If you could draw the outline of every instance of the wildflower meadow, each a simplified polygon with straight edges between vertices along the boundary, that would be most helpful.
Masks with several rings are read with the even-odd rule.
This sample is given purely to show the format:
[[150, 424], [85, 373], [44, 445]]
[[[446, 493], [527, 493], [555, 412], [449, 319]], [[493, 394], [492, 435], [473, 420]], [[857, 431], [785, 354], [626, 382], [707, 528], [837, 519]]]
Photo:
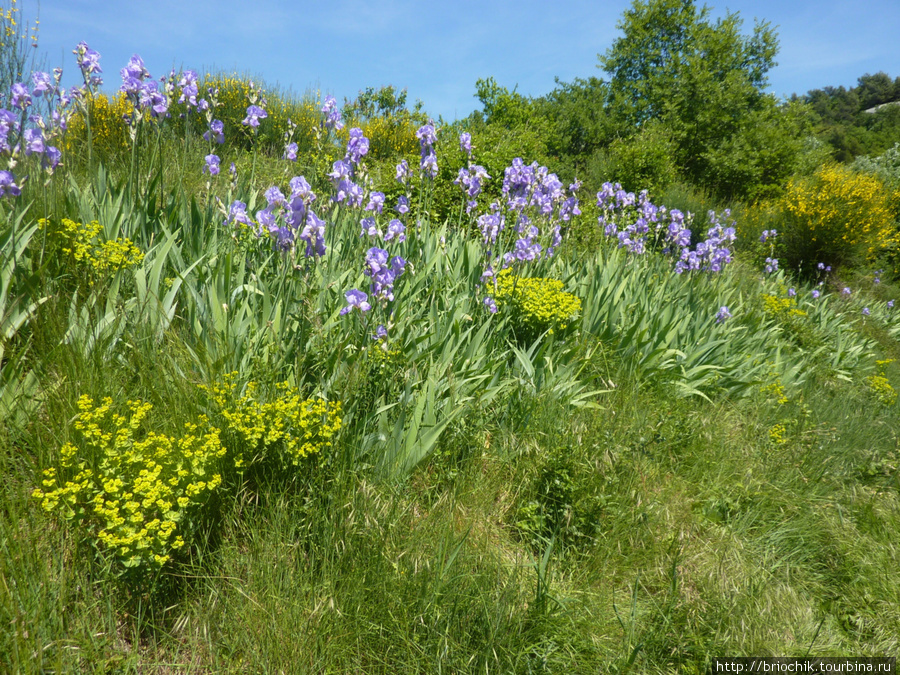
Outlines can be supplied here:
[[364, 92], [352, 103], [316, 91], [293, 97], [250, 76], [185, 70], [151, 74], [137, 54], [125, 64], [107, 64], [93, 45], [72, 45], [81, 86], [61, 87], [62, 70], [17, 72], [0, 98], [0, 401], [0, 667], [7, 672], [704, 672], [713, 656], [895, 656], [900, 645], [900, 596], [896, 536], [900, 528], [900, 459], [898, 225], [891, 188], [878, 174], [829, 163], [790, 178], [771, 199], [726, 199], [686, 185], [622, 185], [631, 174], [581, 175], [549, 154], [528, 155], [532, 129], [520, 136], [475, 119], [436, 121], [392, 88]]

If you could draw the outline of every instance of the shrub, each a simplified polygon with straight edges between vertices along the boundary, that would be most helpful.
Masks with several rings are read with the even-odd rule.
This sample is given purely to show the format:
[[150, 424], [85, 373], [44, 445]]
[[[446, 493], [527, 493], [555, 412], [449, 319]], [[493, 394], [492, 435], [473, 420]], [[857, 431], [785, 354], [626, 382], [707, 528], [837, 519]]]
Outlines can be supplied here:
[[897, 400], [897, 392], [892, 386], [885, 372], [886, 366], [893, 362], [893, 359], [882, 360], [876, 361], [876, 365], [877, 373], [870, 375], [865, 378], [865, 382], [871, 395], [881, 404], [887, 406], [893, 406]]
[[525, 341], [532, 341], [545, 332], [554, 333], [563, 332], [571, 326], [581, 311], [581, 301], [577, 296], [563, 290], [563, 283], [556, 279], [518, 277], [508, 267], [497, 274], [494, 298], [499, 311], [510, 311], [512, 315], [513, 329], [517, 337]]
[[[224, 123], [225, 143], [232, 147], [248, 149], [255, 143], [277, 155], [282, 153], [288, 136], [298, 144], [299, 152], [306, 152], [314, 146], [315, 133], [320, 117], [316, 104], [312, 100], [297, 101], [276, 90], [256, 83], [248, 77], [220, 73], [215, 75], [207, 74], [200, 87], [201, 96], [207, 97], [213, 106], [212, 117]], [[241, 123], [247, 117], [247, 108], [252, 102], [263, 108], [268, 115], [260, 120], [257, 131]], [[205, 122], [195, 130], [201, 134], [206, 132]], [[215, 94], [208, 95], [210, 88]], [[198, 124], [201, 118], [196, 116]]]
[[786, 194], [777, 202], [785, 218], [783, 234], [786, 261], [789, 266], [809, 272], [820, 262], [833, 266], [858, 263], [896, 245], [897, 236], [883, 184], [877, 177], [858, 173], [838, 165], [830, 165], [822, 168], [810, 177], [792, 179], [788, 185]]
[[677, 179], [677, 173], [674, 158], [677, 147], [661, 124], [651, 122], [645, 125], [638, 134], [628, 139], [616, 139], [610, 146], [611, 177], [622, 184], [627, 190], [637, 191], [645, 189], [654, 194], [667, 187]]
[[126, 415], [116, 414], [111, 397], [97, 405], [85, 395], [77, 402], [80, 411], [73, 424], [79, 440], [62, 445], [59, 471], [51, 467], [44, 471], [43, 487], [32, 491], [47, 512], [59, 512], [66, 520], [75, 521], [86, 527], [101, 550], [105, 550], [127, 568], [152, 571], [164, 566], [189, 540], [192, 517], [222, 481], [216, 469], [225, 452], [216, 428], [210, 425], [206, 416], [200, 416], [196, 423], [186, 423], [182, 437], [173, 437], [143, 429], [152, 405], [141, 401], [128, 401]]
[[[108, 162], [123, 155], [130, 150], [129, 130], [124, 118], [132, 113], [133, 106], [124, 93], [118, 92], [110, 98], [105, 93], [92, 94], [86, 103], [90, 118], [90, 128], [93, 141], [93, 152], [103, 160]], [[66, 135], [66, 148], [71, 151], [88, 143], [87, 128], [83, 112], [77, 111], [70, 118]]]
[[52, 246], [58, 246], [63, 255], [67, 256], [75, 266], [87, 270], [92, 279], [101, 277], [131, 266], [139, 265], [145, 256], [130, 239], [121, 237], [114, 240], [104, 239], [101, 234], [102, 227], [97, 220], [87, 223], [78, 223], [67, 218], [62, 218], [57, 225], [48, 219], [39, 219], [39, 226], [46, 230]]
[[278, 395], [271, 402], [260, 402], [257, 383], [249, 382], [241, 394], [236, 379], [238, 374], [230, 373], [219, 383], [210, 387], [204, 387], [225, 423], [224, 427], [234, 439], [233, 464], [240, 474], [249, 465], [246, 456], [250, 456], [252, 462], [266, 463], [273, 460], [284, 468], [289, 464], [297, 467], [304, 458], [331, 447], [333, 439], [342, 426], [341, 403], [312, 398], [303, 400], [297, 389], [290, 387], [286, 382], [275, 385]]

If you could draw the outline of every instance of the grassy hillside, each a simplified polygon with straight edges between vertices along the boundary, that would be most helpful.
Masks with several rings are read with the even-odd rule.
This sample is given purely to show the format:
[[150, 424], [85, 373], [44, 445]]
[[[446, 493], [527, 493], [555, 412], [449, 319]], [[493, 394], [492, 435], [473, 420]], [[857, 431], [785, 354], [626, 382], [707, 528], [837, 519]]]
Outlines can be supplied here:
[[[399, 110], [344, 119], [333, 99], [294, 101], [222, 74], [206, 84], [185, 71], [160, 90], [133, 59], [123, 95], [110, 101], [91, 85], [93, 54], [85, 44], [78, 57], [87, 82], [80, 99], [55, 89], [45, 129], [26, 122], [25, 91], [2, 119], [13, 171], [0, 173], [0, 320], [0, 491], [0, 665], [11, 672], [701, 672], [720, 655], [891, 655], [900, 641], [897, 532], [900, 527], [900, 425], [896, 411], [900, 325], [893, 272], [870, 266], [895, 257], [893, 212], [861, 174], [821, 175], [862, 198], [834, 206], [813, 183], [799, 181], [781, 201], [716, 211], [695, 191], [634, 195], [610, 183], [594, 194], [563, 182], [501, 135], [482, 139]], [[788, 276], [778, 262], [799, 255], [801, 276]]]

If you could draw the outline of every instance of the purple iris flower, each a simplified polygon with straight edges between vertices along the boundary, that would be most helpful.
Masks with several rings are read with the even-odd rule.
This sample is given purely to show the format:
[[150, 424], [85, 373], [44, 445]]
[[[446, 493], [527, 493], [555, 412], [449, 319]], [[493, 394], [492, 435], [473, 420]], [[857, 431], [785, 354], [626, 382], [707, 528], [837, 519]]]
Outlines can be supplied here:
[[281, 205], [285, 203], [285, 198], [282, 192], [276, 186], [272, 186], [265, 191], [264, 195], [267, 201], [268, 206]]
[[319, 218], [311, 211], [309, 211], [306, 219], [306, 224], [298, 237], [307, 244], [306, 253], [307, 258], [315, 255], [321, 257], [325, 255], [326, 251], [326, 247], [324, 238], [325, 230], [325, 222]]
[[371, 247], [366, 254], [365, 260], [367, 267], [365, 274], [368, 276], [376, 275], [388, 267], [389, 254], [386, 250], [376, 247]]
[[402, 184], [406, 184], [410, 176], [410, 171], [409, 166], [407, 160], [403, 159], [396, 167], [396, 180]]
[[787, 292], [788, 297], [795, 297], [796, 295], [796, 290], [793, 288], [789, 288]]
[[416, 137], [420, 140], [420, 144], [423, 149], [423, 154], [426, 154], [424, 149], [426, 146], [430, 148], [436, 141], [436, 134], [435, 129], [432, 123], [428, 123], [419, 128], [416, 132]]
[[296, 161], [298, 154], [298, 145], [296, 142], [292, 142], [286, 145], [284, 153], [283, 158], [291, 161]]
[[250, 105], [247, 109], [247, 116], [242, 121], [243, 125], [255, 128], [259, 126], [259, 120], [264, 119], [268, 116], [266, 111], [257, 105]]
[[894, 300], [889, 300], [887, 303], [887, 308], [892, 309], [894, 306]]
[[270, 234], [274, 238], [275, 248], [280, 251], [285, 252], [291, 251], [294, 246], [294, 232], [290, 229], [286, 227], [281, 227], [270, 230]]
[[369, 140], [363, 134], [361, 129], [355, 127], [350, 129], [349, 134], [348, 146], [345, 158], [353, 164], [358, 164], [362, 157], [368, 153], [369, 145]]
[[389, 241], [396, 238], [398, 242], [404, 242], [406, 239], [405, 228], [402, 222], [397, 219], [392, 219], [389, 223], [387, 230], [384, 236], [384, 241]]
[[408, 198], [403, 195], [398, 197], [397, 207], [396, 205], [395, 210], [401, 214], [409, 213], [409, 205]]
[[128, 63], [120, 72], [123, 79], [132, 78], [141, 81], [151, 76], [149, 72], [146, 68], [142, 59], [139, 55], [135, 54], [129, 59]]
[[813, 299], [818, 299], [820, 296], [820, 291], [816, 289], [814, 289], [811, 294]]
[[76, 56], [77, 64], [87, 80], [90, 76], [91, 83], [97, 85], [102, 84], [102, 80], [98, 77], [93, 76], [97, 73], [103, 73], [99, 64], [100, 54], [96, 51], [89, 48], [86, 42], [81, 41], [73, 52]]
[[40, 96], [44, 93], [52, 91], [52, 80], [50, 75], [45, 72], [36, 72], [32, 74], [32, 80], [34, 84], [32, 92], [33, 96]]
[[181, 94], [178, 100], [179, 103], [187, 103], [188, 108], [199, 106], [196, 98], [199, 92], [198, 87], [198, 80], [197, 73], [192, 70], [185, 70], [178, 81], [178, 85], [181, 89]]
[[209, 130], [203, 134], [204, 140], [220, 144], [224, 143], [224, 123], [220, 120], [212, 120], [209, 126]]
[[332, 96], [326, 95], [321, 112], [326, 115], [325, 126], [340, 131], [344, 125], [341, 119], [341, 114], [337, 107], [337, 100]]
[[366, 254], [364, 274], [371, 279], [371, 289], [374, 297], [383, 301], [390, 301], [394, 300], [393, 289], [395, 279], [403, 273], [407, 262], [399, 256], [395, 256], [388, 263], [388, 253], [383, 249], [374, 246]]
[[326, 175], [332, 180], [332, 182], [336, 185], [343, 181], [348, 180], [352, 174], [352, 168], [348, 163], [343, 160], [338, 160], [333, 163], [332, 172]]
[[492, 297], [488, 296], [484, 298], [483, 303], [490, 313], [495, 314], [499, 311], [498, 310], [496, 303]]
[[470, 155], [472, 151], [471, 144], [471, 134], [467, 132], [464, 132], [460, 134], [459, 140], [460, 144], [460, 149]]
[[381, 237], [381, 232], [378, 228], [376, 219], [373, 217], [362, 218], [360, 222], [362, 230], [360, 236]]
[[159, 117], [167, 114], [168, 110], [168, 98], [159, 91], [156, 81], [147, 81], [142, 87], [140, 93], [140, 102], [142, 107], [150, 109], [153, 117]]
[[225, 222], [225, 225], [233, 225], [236, 227], [241, 224], [251, 228], [255, 228], [255, 225], [246, 212], [247, 206], [244, 202], [235, 200], [230, 206], [228, 216]]
[[46, 169], [48, 167], [53, 169], [57, 167], [61, 161], [62, 155], [59, 149], [53, 146], [47, 146], [44, 153], [44, 158], [42, 159], [42, 163]]
[[339, 311], [341, 316], [348, 314], [354, 309], [364, 312], [369, 311], [371, 308], [367, 294], [357, 289], [351, 289], [344, 294], [348, 305]]
[[870, 315], [870, 311], [868, 307], [864, 307], [862, 310], [862, 314], [865, 316], [869, 316]]
[[727, 306], [722, 306], [719, 310], [716, 315], [716, 323], [722, 323], [728, 319], [732, 318], [732, 315], [729, 310]]
[[217, 176], [220, 172], [220, 159], [217, 155], [213, 154], [208, 154], [205, 158], [206, 163], [203, 169], [204, 172], [209, 172], [213, 176]]
[[504, 218], [498, 214], [485, 214], [478, 217], [477, 222], [482, 233], [484, 245], [493, 244], [496, 240], [498, 235], [504, 228]]
[[346, 191], [348, 204], [357, 208], [361, 207], [364, 199], [364, 192], [362, 187], [351, 181], [347, 181]]
[[848, 287], [844, 287], [841, 292], [843, 296], [848, 297], [851, 295], [851, 289]]
[[20, 187], [15, 184], [15, 176], [10, 171], [4, 170], [0, 170], [0, 197], [9, 196], [19, 196], [21, 193]]
[[310, 185], [303, 175], [291, 179], [289, 183], [291, 190], [291, 195], [292, 199], [299, 198], [307, 205], [316, 200], [316, 195], [312, 190]]
[[438, 174], [438, 169], [436, 155], [432, 151], [422, 157], [421, 168], [424, 173], [433, 179]]
[[370, 194], [369, 201], [366, 207], [366, 211], [375, 211], [379, 214], [382, 213], [385, 197], [383, 192], [375, 191]]
[[275, 214], [271, 207], [266, 208], [256, 212], [256, 219], [260, 228], [260, 232], [267, 231], [271, 234], [275, 235], [279, 229]]
[[10, 102], [11, 106], [23, 110], [32, 105], [32, 97], [26, 85], [22, 83], [16, 83], [12, 85]]
[[24, 134], [25, 144], [25, 154], [27, 155], [43, 153], [45, 148], [44, 144], [42, 131], [39, 129], [32, 128], [26, 130]]

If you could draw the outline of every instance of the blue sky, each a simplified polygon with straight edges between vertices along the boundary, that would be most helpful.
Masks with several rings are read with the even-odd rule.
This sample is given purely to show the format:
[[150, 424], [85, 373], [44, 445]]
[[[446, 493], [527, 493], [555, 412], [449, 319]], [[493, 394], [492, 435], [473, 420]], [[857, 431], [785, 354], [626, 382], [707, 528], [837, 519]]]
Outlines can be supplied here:
[[[140, 54], [155, 78], [175, 67], [245, 73], [301, 94], [310, 89], [353, 99], [362, 88], [389, 85], [407, 89], [410, 101], [421, 99], [428, 114], [453, 121], [480, 107], [475, 95], [475, 80], [492, 76], [502, 85], [533, 97], [553, 90], [555, 76], [566, 82], [578, 77], [602, 76], [597, 59], [621, 33], [616, 26], [630, 1], [523, 0], [473, 3], [466, 0], [427, 3], [402, 0], [367, 2], [360, 0], [255, 0], [251, 2], [232, 0], [41, 0], [39, 44], [49, 69], [62, 64], [66, 72], [64, 83], [75, 84], [77, 75], [71, 50], [82, 39], [101, 54], [106, 90], [117, 88], [121, 81], [118, 73], [133, 53]], [[709, 4], [715, 17], [734, 10], [744, 21], [744, 34], [750, 34], [755, 18], [770, 22], [779, 34], [778, 65], [769, 72], [770, 91], [780, 97], [826, 86], [854, 86], [859, 75], [884, 71], [894, 78], [900, 76], [900, 0], [732, 0]], [[18, 0], [25, 16], [32, 16], [37, 5], [31, 0]]]

